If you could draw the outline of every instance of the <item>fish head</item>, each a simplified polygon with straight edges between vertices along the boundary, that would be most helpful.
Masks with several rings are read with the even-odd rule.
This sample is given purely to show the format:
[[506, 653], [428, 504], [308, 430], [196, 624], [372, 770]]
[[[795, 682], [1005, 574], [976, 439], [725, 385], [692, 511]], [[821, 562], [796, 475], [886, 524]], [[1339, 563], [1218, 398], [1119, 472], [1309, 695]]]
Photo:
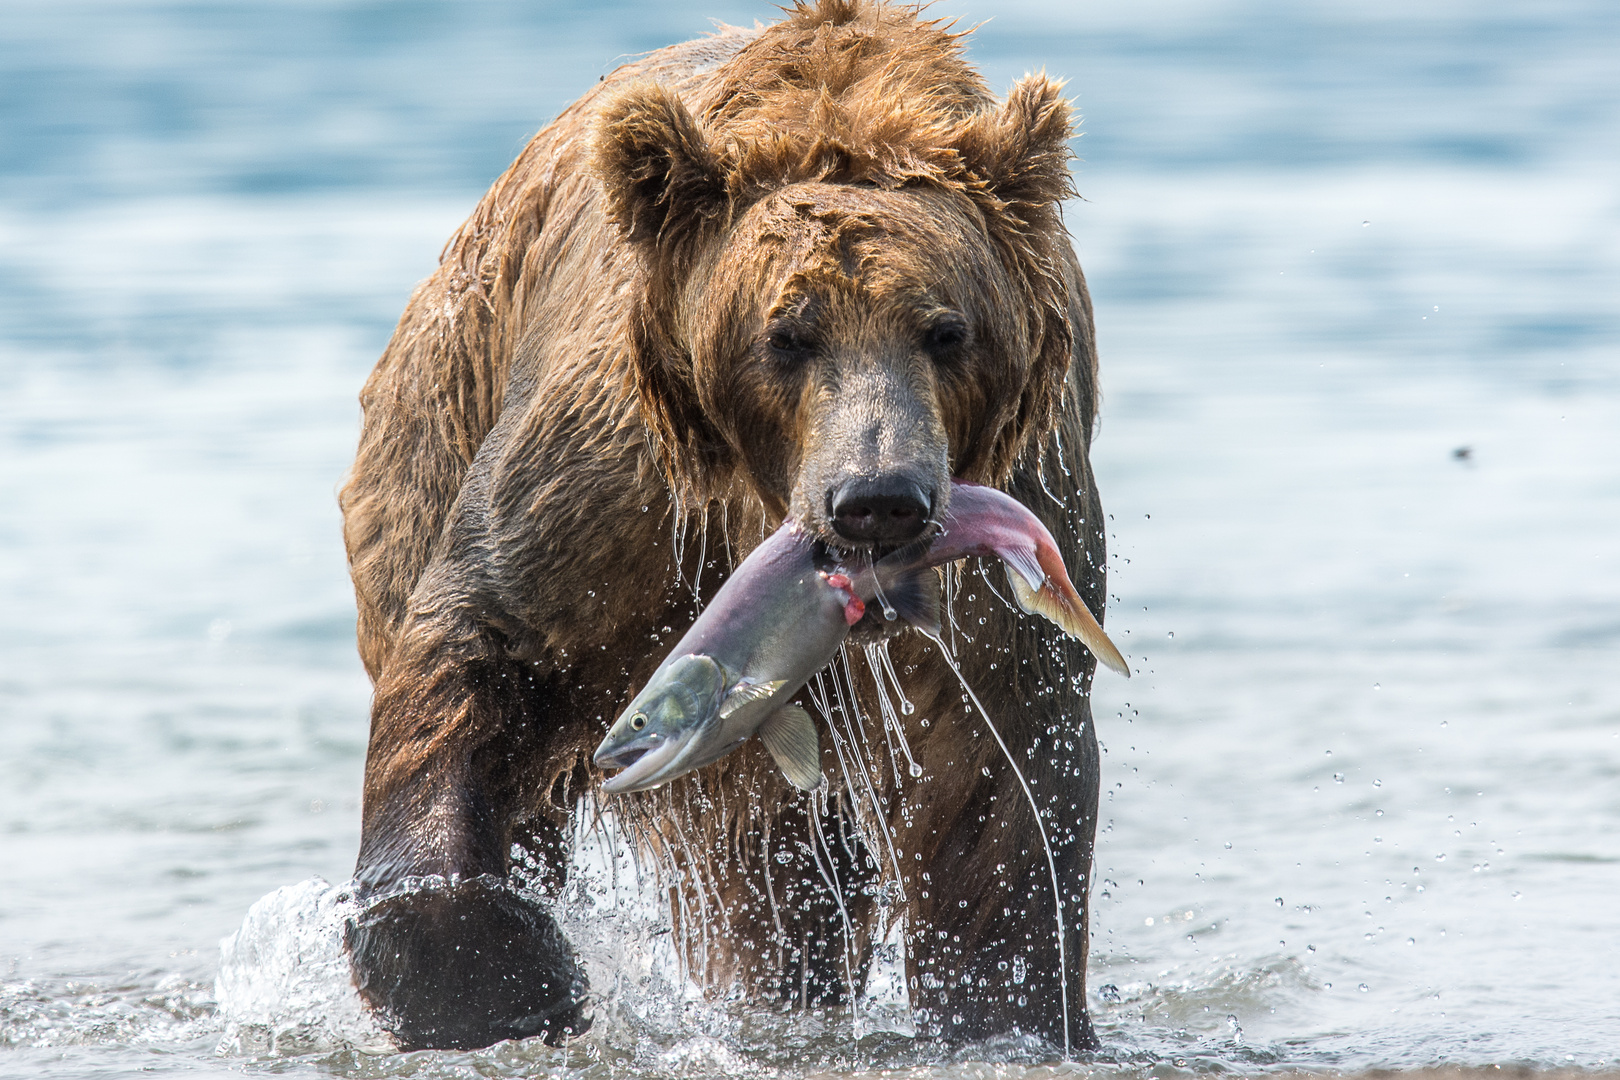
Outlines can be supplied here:
[[592, 757], [598, 768], [618, 768], [624, 770], [603, 783], [603, 791], [621, 793], [656, 787], [687, 770], [680, 764], [686, 753], [718, 716], [729, 680], [722, 666], [708, 655], [688, 654], [677, 658], [659, 670], [616, 720]]

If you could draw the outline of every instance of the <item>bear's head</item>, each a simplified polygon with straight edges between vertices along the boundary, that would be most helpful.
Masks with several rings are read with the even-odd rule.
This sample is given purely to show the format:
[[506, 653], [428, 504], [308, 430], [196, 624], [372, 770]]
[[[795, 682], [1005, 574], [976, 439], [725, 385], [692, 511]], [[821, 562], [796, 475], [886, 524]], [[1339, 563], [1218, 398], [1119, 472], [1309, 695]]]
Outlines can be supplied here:
[[642, 408], [672, 482], [702, 500], [741, 483], [777, 515], [790, 514], [839, 548], [890, 547], [913, 539], [942, 518], [952, 477], [997, 483], [1051, 427], [1072, 355], [1071, 297], [1059, 203], [1069, 192], [1071, 112], [1056, 82], [1027, 76], [998, 104], [961, 59], [958, 37], [908, 11], [826, 0], [816, 8], [801, 7], [740, 51], [691, 108], [667, 86], [642, 83], [620, 91], [602, 110], [593, 153], [607, 208], [644, 264], [631, 350]]

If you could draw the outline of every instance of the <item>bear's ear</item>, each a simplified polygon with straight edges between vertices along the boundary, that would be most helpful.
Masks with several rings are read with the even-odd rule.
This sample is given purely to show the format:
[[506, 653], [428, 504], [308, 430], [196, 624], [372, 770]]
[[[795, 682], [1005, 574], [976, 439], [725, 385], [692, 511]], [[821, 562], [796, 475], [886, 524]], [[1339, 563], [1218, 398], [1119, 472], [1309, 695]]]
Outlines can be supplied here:
[[1044, 75], [1028, 75], [1014, 85], [1001, 109], [983, 111], [963, 121], [952, 141], [966, 169], [979, 188], [993, 195], [1025, 227], [1045, 228], [1045, 216], [1063, 199], [1074, 193], [1069, 173], [1070, 141], [1074, 134], [1073, 108], [1062, 95], [1062, 85]]
[[726, 176], [721, 162], [695, 118], [672, 92], [660, 84], [646, 83], [626, 88], [605, 106], [597, 125], [593, 149], [594, 167], [607, 195], [609, 215], [633, 242], [669, 246], [694, 235], [703, 225], [723, 216], [728, 206]]

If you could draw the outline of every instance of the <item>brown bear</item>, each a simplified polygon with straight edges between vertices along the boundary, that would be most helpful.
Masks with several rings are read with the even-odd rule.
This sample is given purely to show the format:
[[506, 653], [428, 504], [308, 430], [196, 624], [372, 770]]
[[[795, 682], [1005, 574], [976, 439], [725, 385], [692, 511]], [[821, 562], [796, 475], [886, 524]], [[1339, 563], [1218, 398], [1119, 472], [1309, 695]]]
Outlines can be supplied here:
[[[1097, 394], [1091, 302], [1061, 219], [1074, 119], [1057, 83], [1030, 75], [999, 102], [963, 57], [963, 36], [908, 9], [860, 0], [803, 0], [772, 26], [721, 31], [623, 65], [537, 134], [446, 246], [439, 269], [416, 291], [363, 392], [362, 440], [341, 496], [363, 661], [375, 684], [357, 876], [370, 905], [346, 935], [357, 988], [402, 1047], [473, 1047], [538, 1033], [554, 1039], [588, 1025], [586, 977], [557, 924], [574, 816], [597, 804], [589, 756], [608, 725], [737, 561], [790, 514], [844, 558], [870, 557], [939, 529], [954, 478], [998, 485], [1034, 509], [1057, 537], [1081, 594], [1100, 616], [1105, 601], [1103, 527], [1088, 454]], [[868, 613], [846, 654], [800, 698], [817, 709], [833, 795], [810, 798], [789, 788], [756, 744], [661, 790], [613, 800], [624, 833], [665, 881], [689, 972], [714, 991], [820, 1008], [858, 992], [883, 928], [904, 925], [908, 992], [921, 1030], [952, 1040], [1023, 1031], [1075, 1050], [1096, 1044], [1084, 1004], [1088, 893], [1098, 795], [1098, 749], [1087, 700], [1095, 662], [1078, 643], [1007, 605], [999, 578], [968, 565], [940, 576], [950, 617], [943, 645]], [[941, 653], [948, 648], [983, 703], [981, 717]], [[985, 721], [994, 721], [1028, 783], [1009, 765]]]

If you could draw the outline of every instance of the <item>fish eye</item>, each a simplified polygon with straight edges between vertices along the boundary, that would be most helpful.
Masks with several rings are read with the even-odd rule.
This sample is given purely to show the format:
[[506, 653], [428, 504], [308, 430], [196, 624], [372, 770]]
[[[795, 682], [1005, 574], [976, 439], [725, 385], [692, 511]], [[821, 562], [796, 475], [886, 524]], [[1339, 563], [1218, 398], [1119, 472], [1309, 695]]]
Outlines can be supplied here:
[[632, 730], [639, 731], [643, 730], [646, 726], [648, 722], [648, 718], [646, 714], [641, 712], [636, 712], [630, 718], [629, 723]]

